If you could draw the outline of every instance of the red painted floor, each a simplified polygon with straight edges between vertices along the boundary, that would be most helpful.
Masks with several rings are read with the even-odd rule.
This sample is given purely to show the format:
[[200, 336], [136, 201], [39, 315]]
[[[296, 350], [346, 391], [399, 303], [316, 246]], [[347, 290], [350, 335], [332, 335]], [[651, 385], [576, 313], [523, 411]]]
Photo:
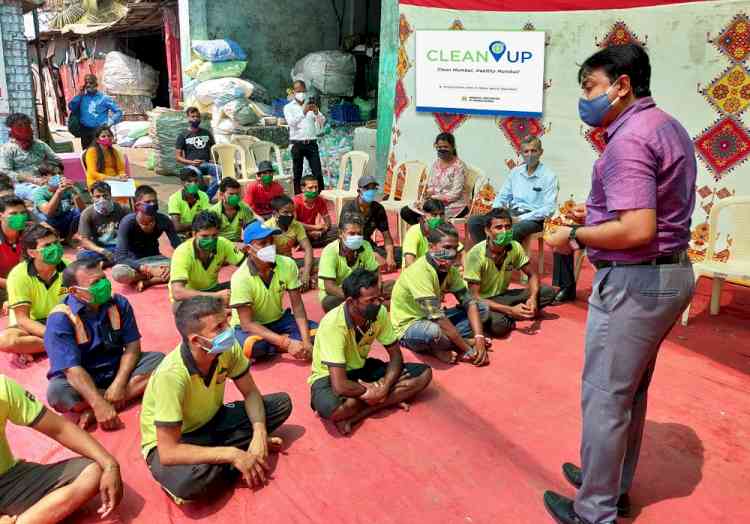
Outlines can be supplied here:
[[[110, 522], [180, 523], [199, 519], [237, 523], [394, 523], [417, 522], [454, 523], [551, 523], [541, 504], [542, 491], [552, 488], [573, 495], [559, 472], [562, 461], [577, 461], [580, 429], [579, 393], [587, 299], [592, 275], [590, 268], [584, 269], [577, 302], [549, 309], [543, 322], [525, 323], [506, 340], [494, 341], [491, 366], [479, 370], [469, 365], [449, 367], [430, 361], [435, 368], [434, 382], [407, 413], [394, 410], [364, 422], [350, 438], [341, 438], [309, 409], [308, 366], [285, 358], [255, 367], [252, 374], [263, 392], [288, 391], [295, 402], [295, 410], [287, 424], [277, 433], [287, 440], [285, 452], [273, 460], [273, 481], [257, 492], [241, 486], [220, 499], [196, 506], [175, 506], [154, 483], [139, 452], [138, 405], [122, 414], [127, 428], [110, 434], [99, 430], [92, 433], [120, 460], [126, 485], [124, 502]], [[703, 281], [694, 300], [689, 328], [676, 327], [663, 347], [651, 390], [650, 406], [641, 460], [632, 495], [638, 516], [620, 522], [697, 524], [738, 522], [750, 505], [750, 290], [727, 285], [719, 317], [707, 316], [709, 283]], [[135, 307], [145, 350], [170, 351], [178, 341], [164, 287], [137, 295], [121, 289]], [[33, 431], [9, 426], [8, 434], [15, 453], [29, 460], [50, 461], [69, 455], [57, 445]], [[47, 361], [41, 360], [25, 371], [10, 367], [6, 357], [0, 357], [0, 371], [18, 380], [40, 398], [45, 398]], [[99, 523], [93, 502], [73, 522]], [[322, 317], [314, 291], [305, 297], [311, 319]], [[230, 385], [228, 400], [239, 396]], [[407, 361], [416, 357], [405, 350]]]

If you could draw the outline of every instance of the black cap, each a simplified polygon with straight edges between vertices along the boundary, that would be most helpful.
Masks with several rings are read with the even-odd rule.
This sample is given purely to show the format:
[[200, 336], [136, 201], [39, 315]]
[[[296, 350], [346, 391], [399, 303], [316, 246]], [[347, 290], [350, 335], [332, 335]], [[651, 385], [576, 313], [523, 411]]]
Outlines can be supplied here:
[[268, 172], [275, 172], [275, 171], [274, 167], [270, 161], [263, 160], [265, 161], [262, 161], [257, 164], [257, 168], [259, 173]]
[[361, 190], [362, 189], [368, 186], [368, 185], [375, 184], [379, 186], [379, 183], [375, 176], [371, 175], [366, 175], [362, 177], [361, 177], [358, 182], [358, 186]]

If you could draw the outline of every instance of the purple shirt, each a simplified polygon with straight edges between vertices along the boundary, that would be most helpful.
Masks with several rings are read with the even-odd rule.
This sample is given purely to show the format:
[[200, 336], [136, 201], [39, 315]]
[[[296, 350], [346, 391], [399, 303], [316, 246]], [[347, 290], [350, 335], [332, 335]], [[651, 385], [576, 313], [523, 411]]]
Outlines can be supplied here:
[[586, 226], [592, 226], [616, 219], [621, 211], [641, 209], [656, 209], [657, 229], [655, 237], [649, 244], [632, 249], [610, 250], [587, 247], [587, 256], [593, 261], [640, 261], [680, 252], [689, 246], [691, 219], [695, 205], [696, 163], [693, 142], [684, 127], [675, 119], [657, 107], [650, 96], [639, 99], [629, 107], [607, 128], [606, 137], [607, 145], [602, 155], [594, 164], [591, 189], [587, 202]]

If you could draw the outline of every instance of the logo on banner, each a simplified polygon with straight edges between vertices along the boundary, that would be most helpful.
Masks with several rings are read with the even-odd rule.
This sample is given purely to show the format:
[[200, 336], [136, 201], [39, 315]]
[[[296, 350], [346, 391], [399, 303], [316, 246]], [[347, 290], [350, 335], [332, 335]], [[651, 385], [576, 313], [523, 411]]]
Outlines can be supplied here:
[[508, 63], [524, 63], [533, 59], [533, 53], [527, 50], [515, 51], [511, 51], [504, 42], [498, 40], [490, 43], [487, 51], [480, 50], [460, 49], [431, 49], [427, 51], [427, 60], [434, 62], [490, 62], [490, 57], [498, 63], [504, 58]]
[[489, 48], [490, 52], [497, 63], [499, 61], [506, 50], [506, 45], [501, 41], [495, 41], [490, 44]]

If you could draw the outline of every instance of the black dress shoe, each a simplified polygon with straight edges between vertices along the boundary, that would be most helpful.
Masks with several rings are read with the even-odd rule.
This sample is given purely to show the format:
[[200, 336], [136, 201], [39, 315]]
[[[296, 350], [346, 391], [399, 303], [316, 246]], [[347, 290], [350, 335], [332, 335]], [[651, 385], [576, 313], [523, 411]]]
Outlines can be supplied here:
[[576, 298], [576, 294], [575, 289], [567, 288], [561, 288], [557, 293], [554, 298], [553, 304], [560, 304], [566, 302], [574, 301]]
[[[564, 463], [562, 467], [563, 475], [569, 483], [578, 489], [580, 489], [582, 482], [582, 473], [580, 468], [571, 463]], [[626, 493], [620, 495], [617, 502], [618, 516], [623, 517], [629, 517], [631, 510], [631, 505], [629, 495]]]
[[559, 524], [590, 524], [585, 520], [577, 515], [573, 507], [573, 501], [563, 496], [551, 491], [546, 491], [543, 497], [545, 508], [555, 521]]

